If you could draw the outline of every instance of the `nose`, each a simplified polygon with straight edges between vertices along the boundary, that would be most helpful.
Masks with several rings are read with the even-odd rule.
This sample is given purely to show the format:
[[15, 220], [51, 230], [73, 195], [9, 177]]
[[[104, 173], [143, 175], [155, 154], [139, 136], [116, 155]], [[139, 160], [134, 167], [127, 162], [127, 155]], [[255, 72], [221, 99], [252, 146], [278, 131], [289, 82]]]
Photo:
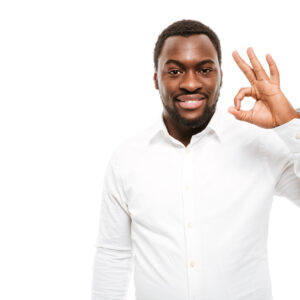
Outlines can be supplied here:
[[182, 81], [180, 83], [180, 88], [188, 91], [191, 92], [202, 88], [202, 83], [200, 78], [199, 77], [195, 72], [191, 70], [191, 71], [184, 73], [186, 74], [182, 77]]

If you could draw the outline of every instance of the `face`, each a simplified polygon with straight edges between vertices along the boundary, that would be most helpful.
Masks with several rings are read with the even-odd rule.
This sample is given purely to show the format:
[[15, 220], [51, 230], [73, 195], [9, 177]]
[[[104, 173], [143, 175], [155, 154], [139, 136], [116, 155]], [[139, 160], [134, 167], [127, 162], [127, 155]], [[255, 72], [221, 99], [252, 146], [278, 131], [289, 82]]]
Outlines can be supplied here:
[[198, 34], [187, 37], [179, 36], [172, 36], [166, 39], [158, 60], [158, 67], [154, 75], [155, 86], [159, 91], [164, 109], [163, 111], [164, 119], [174, 125], [180, 126], [186, 129], [192, 129], [199, 128], [208, 123], [215, 111], [216, 106], [222, 81], [222, 72], [219, 63], [216, 49], [208, 37], [203, 34]]

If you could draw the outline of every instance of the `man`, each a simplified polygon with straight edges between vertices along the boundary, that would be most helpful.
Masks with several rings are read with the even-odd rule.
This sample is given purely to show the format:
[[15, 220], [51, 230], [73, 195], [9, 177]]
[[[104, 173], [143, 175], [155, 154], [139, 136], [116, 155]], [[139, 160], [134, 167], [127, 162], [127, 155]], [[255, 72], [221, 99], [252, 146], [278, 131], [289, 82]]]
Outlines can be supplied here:
[[[96, 245], [92, 296], [93, 300], [126, 299], [131, 271], [134, 265], [134, 281], [137, 300], [271, 300], [272, 296], [268, 265], [267, 250], [268, 219], [274, 195], [284, 196], [300, 206], [300, 116], [280, 90], [279, 75], [275, 62], [270, 55], [266, 56], [270, 71], [270, 77], [264, 70], [250, 47], [247, 52], [251, 63], [250, 67], [235, 50], [232, 57], [248, 79], [251, 86], [240, 90], [234, 100], [234, 106], [228, 109], [235, 119], [216, 108], [222, 81], [220, 41], [213, 31], [202, 23], [191, 20], [182, 20], [172, 24], [163, 31], [158, 38], [154, 53], [155, 72], [154, 83], [160, 94], [163, 106], [163, 113], [155, 124], [122, 142], [113, 154], [107, 168], [104, 183], [99, 232]], [[250, 111], [241, 111], [241, 102], [245, 96], [251, 96], [257, 101]]]

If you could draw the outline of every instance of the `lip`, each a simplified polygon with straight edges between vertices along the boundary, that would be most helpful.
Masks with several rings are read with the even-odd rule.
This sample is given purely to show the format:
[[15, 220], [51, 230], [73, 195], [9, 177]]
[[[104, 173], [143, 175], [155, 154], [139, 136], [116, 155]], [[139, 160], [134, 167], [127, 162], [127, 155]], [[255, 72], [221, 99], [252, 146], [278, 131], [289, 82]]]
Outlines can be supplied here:
[[202, 94], [193, 94], [191, 95], [183, 95], [176, 97], [176, 100], [184, 102], [185, 101], [199, 101], [203, 100], [207, 98], [207, 96]]

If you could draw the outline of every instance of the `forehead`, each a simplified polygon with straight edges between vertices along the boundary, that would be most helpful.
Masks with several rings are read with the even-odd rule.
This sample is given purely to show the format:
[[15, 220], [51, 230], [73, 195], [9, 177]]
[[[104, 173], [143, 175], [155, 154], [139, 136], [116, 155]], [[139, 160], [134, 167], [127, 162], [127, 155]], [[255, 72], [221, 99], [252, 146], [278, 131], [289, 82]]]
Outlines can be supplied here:
[[210, 58], [211, 59], [218, 63], [218, 59], [217, 52], [214, 46], [208, 36], [204, 34], [197, 34], [186, 37], [182, 36], [172, 36], [167, 38], [164, 43], [161, 53], [159, 57], [159, 63], [164, 64], [167, 60], [171, 59], [178, 60], [182, 62], [191, 62], [193, 61], [198, 62], [204, 59]]

